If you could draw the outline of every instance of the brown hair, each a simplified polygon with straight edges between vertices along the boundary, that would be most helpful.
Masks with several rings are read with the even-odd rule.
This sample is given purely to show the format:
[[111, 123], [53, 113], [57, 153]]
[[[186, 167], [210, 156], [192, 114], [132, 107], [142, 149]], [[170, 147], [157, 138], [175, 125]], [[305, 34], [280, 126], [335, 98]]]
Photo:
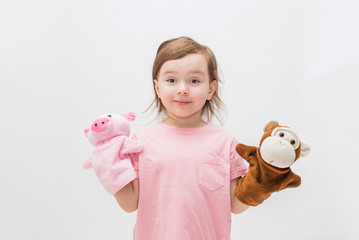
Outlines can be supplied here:
[[[218, 71], [217, 62], [215, 57], [212, 51], [206, 46], [200, 44], [192, 39], [188, 37], [180, 37], [168, 40], [162, 43], [159, 47], [157, 51], [156, 57], [154, 61], [152, 73], [152, 80], [157, 79], [159, 73], [162, 66], [166, 61], [179, 59], [184, 57], [189, 54], [203, 54], [207, 59], [209, 75], [210, 79], [210, 83], [214, 80], [218, 81], [217, 88], [211, 100], [207, 100], [202, 109], [202, 116], [205, 116], [208, 121], [211, 121], [213, 116], [217, 118], [222, 125], [223, 123], [220, 115], [221, 111], [225, 112], [225, 106], [223, 102], [220, 98], [218, 92], [218, 86], [221, 81], [218, 76]], [[166, 110], [160, 99], [157, 95], [155, 91], [155, 99], [146, 111], [154, 104], [155, 104], [159, 114], [166, 111]], [[155, 90], [155, 85], [153, 85], [154, 89]]]

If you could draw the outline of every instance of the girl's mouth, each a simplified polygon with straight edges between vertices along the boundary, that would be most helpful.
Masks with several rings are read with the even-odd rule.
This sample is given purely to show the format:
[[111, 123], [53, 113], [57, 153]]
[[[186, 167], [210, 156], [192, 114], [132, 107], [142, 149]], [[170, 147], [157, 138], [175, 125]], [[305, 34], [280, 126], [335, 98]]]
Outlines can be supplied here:
[[179, 105], [186, 105], [190, 103], [190, 101], [184, 101], [178, 100], [174, 100], [175, 103]]

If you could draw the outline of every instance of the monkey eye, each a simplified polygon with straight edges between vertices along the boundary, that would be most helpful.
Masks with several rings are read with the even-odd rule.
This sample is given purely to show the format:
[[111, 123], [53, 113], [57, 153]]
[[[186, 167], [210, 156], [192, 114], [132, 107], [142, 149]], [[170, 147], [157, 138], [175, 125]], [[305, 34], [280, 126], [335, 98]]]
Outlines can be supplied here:
[[279, 135], [280, 137], [284, 137], [285, 134], [282, 132], [280, 132]]
[[111, 114], [106, 115], [109, 117], [112, 117]]
[[295, 145], [296, 141], [293, 139], [290, 141], [291, 145]]

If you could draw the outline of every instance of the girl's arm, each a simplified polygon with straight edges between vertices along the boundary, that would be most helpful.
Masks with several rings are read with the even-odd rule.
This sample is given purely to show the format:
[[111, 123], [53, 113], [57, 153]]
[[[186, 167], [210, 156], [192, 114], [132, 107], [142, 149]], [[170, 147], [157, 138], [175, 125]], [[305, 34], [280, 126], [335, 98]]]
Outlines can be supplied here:
[[138, 205], [139, 193], [139, 180], [136, 178], [131, 182], [121, 189], [114, 195], [118, 203], [123, 210], [129, 213], [134, 211], [137, 210]]
[[231, 212], [234, 214], [238, 214], [243, 212], [249, 208], [249, 206], [242, 203], [238, 200], [235, 194], [235, 191], [239, 178], [236, 178], [231, 180], [230, 185], [231, 203]]

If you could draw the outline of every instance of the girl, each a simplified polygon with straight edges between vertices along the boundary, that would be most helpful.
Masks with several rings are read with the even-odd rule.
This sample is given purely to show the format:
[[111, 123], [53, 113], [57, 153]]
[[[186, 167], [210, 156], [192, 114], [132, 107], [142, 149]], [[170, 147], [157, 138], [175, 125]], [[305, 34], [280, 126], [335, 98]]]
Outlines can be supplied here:
[[186, 239], [195, 240], [203, 239], [208, 240], [230, 239], [231, 221], [231, 212], [237, 214], [246, 210], [248, 206], [238, 201], [234, 192], [239, 178], [246, 173], [247, 169], [242, 158], [236, 153], [235, 149], [237, 142], [231, 134], [210, 122], [213, 116], [218, 117], [217, 112], [222, 109], [222, 102], [218, 94], [218, 78], [216, 58], [210, 49], [187, 37], [180, 37], [163, 42], [158, 49], [153, 68], [153, 81], [155, 93], [155, 98], [154, 102], [160, 114], [165, 114], [165, 119], [136, 133], [133, 137], [143, 144], [143, 152], [138, 154], [131, 154], [131, 158], [136, 175], [135, 179], [115, 194], [115, 198], [121, 207], [127, 212], [137, 211], [137, 220], [134, 231], [134, 239], [147, 240], [182, 240]]

